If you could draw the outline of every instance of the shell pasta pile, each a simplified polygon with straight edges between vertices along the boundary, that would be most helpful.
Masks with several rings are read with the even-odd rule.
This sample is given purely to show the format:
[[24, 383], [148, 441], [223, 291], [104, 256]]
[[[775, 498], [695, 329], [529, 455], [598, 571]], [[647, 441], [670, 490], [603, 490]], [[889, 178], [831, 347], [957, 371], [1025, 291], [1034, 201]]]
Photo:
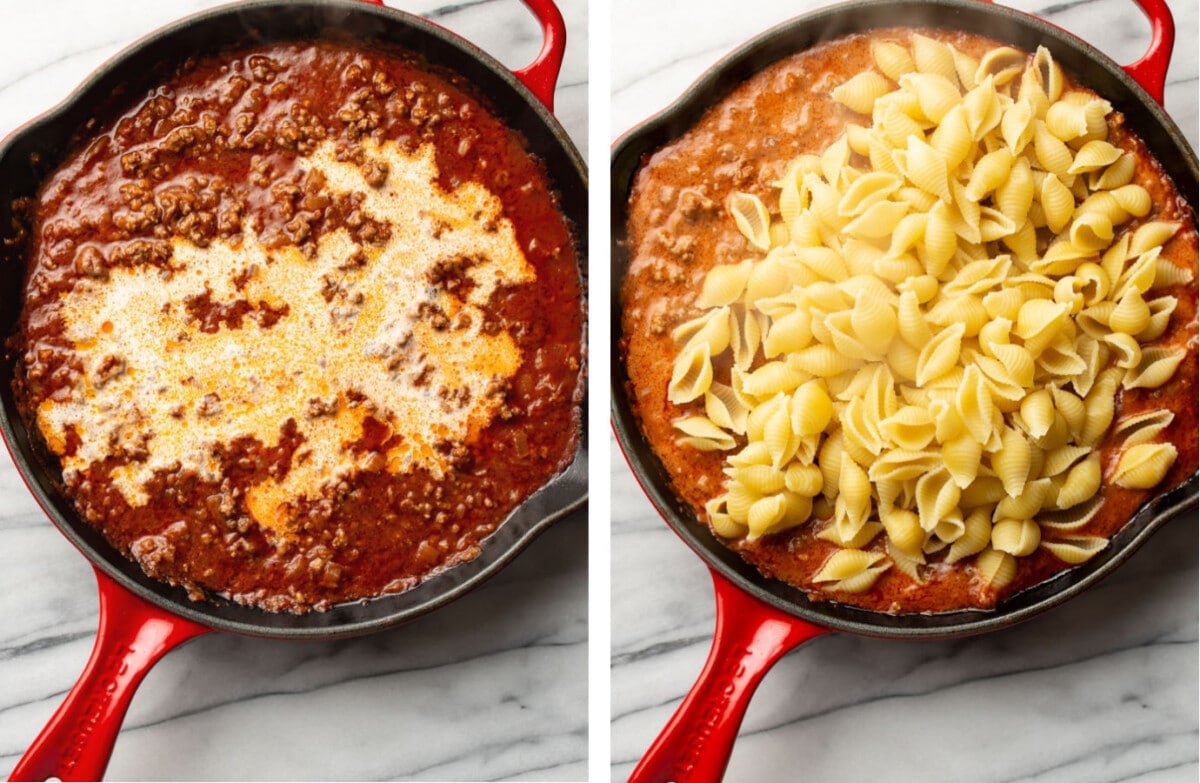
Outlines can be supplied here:
[[677, 351], [667, 398], [689, 412], [674, 422], [680, 442], [696, 449], [725, 452], [724, 490], [705, 505], [710, 526], [721, 537], [751, 541], [813, 520], [817, 537], [837, 546], [812, 577], [828, 593], [861, 594], [891, 567], [920, 582], [931, 558], [949, 564], [971, 561], [983, 582], [997, 589], [1012, 581], [1019, 559], [1043, 548], [1068, 565], [1082, 563], [1106, 547], [1107, 539], [1082, 532], [1103, 501], [1100, 442], [1117, 437], [1120, 453], [1106, 479], [1119, 487], [1148, 488], [1160, 483], [1176, 459], [1176, 447], [1163, 439], [1173, 411], [1156, 409], [1114, 422], [1118, 390], [1162, 387], [1185, 359], [1185, 348], [1155, 343], [1166, 332], [1178, 301], [1166, 291], [1192, 279], [1192, 273], [1159, 254], [1181, 224], [1154, 218], [1151, 195], [1135, 181], [1135, 156], [1109, 140], [1111, 105], [1093, 92], [1071, 88], [1047, 50], [992, 49], [978, 59], [941, 40], [914, 34], [909, 44], [872, 40], [873, 67], [836, 86], [831, 97], [858, 116], [823, 153], [800, 155], [777, 184], [778, 204], [735, 191], [724, 207], [757, 254], [707, 271], [697, 302], [704, 314], [673, 329]]

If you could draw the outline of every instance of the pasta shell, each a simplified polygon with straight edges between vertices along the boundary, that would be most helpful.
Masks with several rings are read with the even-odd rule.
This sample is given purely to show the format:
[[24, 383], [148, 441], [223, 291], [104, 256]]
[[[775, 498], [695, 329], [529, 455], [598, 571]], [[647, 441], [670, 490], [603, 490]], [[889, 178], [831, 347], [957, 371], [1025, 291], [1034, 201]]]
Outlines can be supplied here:
[[1009, 152], [1015, 156], [1020, 155], [1033, 139], [1035, 111], [1028, 101], [1018, 100], [1004, 111], [1000, 124], [1002, 137]]
[[782, 495], [772, 495], [772, 496], [760, 498], [751, 505], [747, 517], [747, 525], [748, 529], [747, 540], [753, 541], [770, 532], [783, 520], [786, 512], [786, 503]]
[[755, 247], [764, 252], [770, 249], [770, 219], [766, 207], [758, 197], [751, 194], [735, 191], [729, 200], [729, 211], [742, 235]]
[[966, 327], [960, 323], [945, 328], [920, 350], [917, 368], [917, 385], [923, 386], [949, 371], [958, 361], [961, 350], [961, 341]]
[[951, 81], [957, 81], [957, 71], [952, 50], [947, 44], [920, 34], [913, 34], [911, 42], [913, 59], [918, 72], [937, 74]]
[[1029, 211], [1035, 195], [1035, 187], [1031, 169], [1027, 159], [1020, 157], [1013, 166], [1008, 177], [995, 191], [994, 202], [997, 208], [1006, 216], [1016, 222], [1023, 222]]
[[861, 114], [871, 115], [876, 99], [889, 92], [891, 88], [887, 80], [879, 74], [872, 71], [865, 71], [856, 75], [832, 91], [831, 96], [834, 100]]
[[1103, 550], [1108, 546], [1108, 539], [1096, 536], [1077, 536], [1042, 542], [1041, 546], [1063, 562], [1072, 565], [1077, 565], [1087, 561]]
[[1000, 589], [1011, 582], [1016, 572], [1016, 559], [1011, 555], [989, 547], [976, 556], [975, 566], [982, 582], [992, 589]]
[[1114, 437], [1123, 440], [1124, 444], [1128, 446], [1150, 441], [1173, 421], [1175, 413], [1164, 409], [1127, 417], [1121, 420], [1114, 429]]
[[1101, 469], [1099, 456], [1093, 453], [1070, 468], [1061, 487], [1058, 492], [1056, 504], [1059, 509], [1068, 509], [1094, 498], [1099, 490], [1101, 481]]
[[993, 191], [1007, 179], [1014, 163], [1014, 155], [1006, 148], [1000, 148], [983, 156], [976, 164], [967, 182], [965, 194], [970, 200], [977, 202]]
[[736, 443], [731, 435], [718, 427], [705, 417], [693, 416], [674, 422], [673, 426], [686, 436], [682, 441], [699, 450], [711, 451], [716, 450], [727, 450], [735, 447]]
[[982, 138], [1001, 122], [1003, 111], [992, 75], [988, 75], [985, 79], [979, 82], [964, 95], [963, 104], [966, 110], [969, 127], [976, 141]]
[[824, 479], [823, 474], [817, 465], [809, 464], [792, 463], [787, 469], [785, 475], [785, 486], [791, 492], [808, 497], [813, 497], [822, 492]]
[[991, 545], [994, 550], [1007, 553], [1015, 557], [1023, 557], [1032, 554], [1037, 548], [1041, 541], [1041, 533], [1039, 525], [1031, 519], [1016, 520], [1006, 518], [996, 522], [992, 528], [991, 535]]
[[1145, 348], [1137, 365], [1129, 369], [1122, 384], [1123, 388], [1157, 388], [1168, 382], [1173, 376], [1187, 353], [1183, 348], [1171, 349], [1159, 347]]
[[1029, 477], [1032, 456], [1029, 443], [1017, 429], [1006, 429], [1002, 437], [1002, 445], [1000, 450], [992, 456], [991, 467], [1004, 485], [1006, 493], [1010, 496], [1016, 496], [1023, 490]]
[[833, 404], [823, 384], [819, 381], [809, 381], [798, 387], [792, 396], [789, 405], [792, 431], [799, 436], [813, 435], [822, 432], [828, 425], [833, 415]]
[[933, 439], [935, 432], [934, 421], [926, 409], [910, 405], [902, 408], [893, 415], [883, 420], [880, 425], [881, 433], [893, 443], [904, 449], [916, 451], [922, 449]]
[[694, 349], [683, 353], [676, 361], [673, 367], [673, 373], [668, 385], [668, 400], [674, 404], [683, 404], [701, 397], [712, 383], [713, 373], [707, 346], [701, 345]]
[[965, 107], [961, 103], [961, 99], [956, 99], [956, 103], [943, 117], [929, 139], [929, 143], [946, 158], [948, 168], [953, 170], [969, 157], [975, 146], [975, 140], [971, 132]]
[[873, 40], [871, 46], [872, 56], [877, 68], [894, 81], [898, 81], [902, 75], [916, 71], [916, 66], [911, 57], [907, 48], [894, 42]]
[[697, 300], [697, 306], [704, 308], [712, 308], [725, 306], [739, 300], [743, 293], [754, 263], [748, 259], [740, 263], [714, 266], [705, 277], [700, 296]]
[[1038, 162], [1043, 169], [1060, 176], [1068, 175], [1068, 170], [1073, 162], [1073, 156], [1069, 148], [1040, 121], [1035, 121], [1034, 134], [1033, 138], [1035, 154]]
[[997, 87], [1001, 87], [1015, 79], [1024, 69], [1028, 55], [1012, 47], [998, 47], [987, 52], [981, 59], [975, 78], [977, 83], [990, 76]]
[[944, 464], [957, 485], [962, 489], [967, 489], [977, 478], [982, 456], [982, 446], [969, 435], [955, 438], [944, 443], [942, 452]]
[[1150, 221], [1139, 226], [1132, 235], [1128, 250], [1130, 255], [1139, 255], [1153, 248], [1164, 244], [1182, 227], [1177, 223], [1162, 221]]
[[907, 144], [907, 155], [903, 169], [906, 177], [916, 186], [946, 202], [951, 201], [947, 163], [944, 156], [927, 143], [914, 136], [909, 136]]
[[1074, 161], [1068, 169], [1068, 173], [1073, 174], [1085, 173], [1104, 168], [1117, 161], [1122, 156], [1122, 151], [1106, 141], [1094, 140], [1086, 143], [1075, 155]]
[[885, 558], [884, 554], [867, 552], [857, 549], [841, 549], [833, 554], [813, 577], [813, 581], [819, 583], [834, 583], [825, 589], [839, 592], [850, 593], [863, 592], [871, 586], [882, 572], [891, 565], [879, 562]]
[[715, 424], [723, 429], [739, 434], [745, 434], [749, 409], [741, 401], [730, 387], [713, 381], [705, 395], [705, 412], [709, 419]]
[[1132, 288], [1127, 290], [1108, 317], [1108, 325], [1113, 331], [1133, 335], [1143, 330], [1149, 325], [1150, 317], [1149, 308], [1138, 291]]
[[837, 375], [857, 367], [861, 362], [843, 355], [827, 345], [813, 345], [791, 355], [791, 359], [796, 366], [813, 376], [827, 378]]
[[1134, 175], [1136, 166], [1134, 156], [1128, 153], [1124, 153], [1102, 171], [1093, 172], [1088, 175], [1088, 186], [1093, 190], [1111, 190], [1127, 184], [1131, 181]]
[[[1152, 206], [1152, 200], [1147, 190], [1142, 186], [1135, 184], [1126, 184], [1109, 191], [1112, 196], [1126, 213], [1135, 217], [1142, 217], [1149, 213]], [[1089, 142], [1089, 144], [1097, 144], [1106, 142]]]
[[1061, 67], [1054, 61], [1050, 52], [1045, 46], [1039, 45], [1035, 53], [1031, 66], [1037, 72], [1039, 77], [1038, 81], [1042, 86], [1050, 102], [1058, 101], [1062, 94], [1065, 84], [1065, 79]]
[[838, 210], [841, 215], [848, 217], [861, 215], [870, 207], [881, 201], [885, 200], [893, 193], [900, 188], [903, 182], [899, 176], [885, 172], [870, 172], [857, 178], [847, 189], [838, 204]]
[[922, 114], [935, 124], [940, 123], [949, 111], [961, 102], [961, 95], [958, 88], [956, 75], [948, 77], [936, 73], [912, 73], [900, 77], [899, 82], [902, 87], [916, 94]]
[[965, 558], [980, 552], [988, 546], [991, 540], [992, 523], [989, 514], [986, 509], [976, 509], [963, 520], [964, 528], [962, 534], [954, 541], [946, 555], [946, 562], [953, 564]]
[[955, 396], [955, 406], [967, 430], [976, 441], [982, 444], [987, 442], [994, 429], [993, 419], [994, 407], [990, 393], [978, 368], [969, 365], [966, 369], [965, 377]]
[[910, 556], [915, 556], [919, 553], [926, 537], [926, 533], [920, 526], [917, 515], [911, 511], [900, 509], [894, 509], [880, 517], [889, 540], [898, 550]]
[[1122, 452], [1112, 478], [1113, 483], [1119, 486], [1129, 488], [1147, 489], [1156, 485], [1163, 479], [1177, 457], [1177, 449], [1172, 443], [1139, 443], [1127, 448]]

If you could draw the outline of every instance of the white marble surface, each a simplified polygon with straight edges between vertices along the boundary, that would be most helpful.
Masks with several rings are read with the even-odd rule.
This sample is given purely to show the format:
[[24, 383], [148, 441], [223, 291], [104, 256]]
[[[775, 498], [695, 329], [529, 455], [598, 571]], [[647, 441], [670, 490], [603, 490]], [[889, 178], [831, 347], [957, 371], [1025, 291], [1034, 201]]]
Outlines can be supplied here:
[[[587, 515], [579, 513], [553, 526], [500, 575], [463, 599], [404, 627], [363, 638], [327, 643], [272, 642], [218, 634], [207, 635], [167, 655], [145, 680], [133, 702], [109, 768], [109, 779], [308, 779], [581, 780], [587, 777]], [[0, 459], [0, 774], [5, 776], [60, 702], [87, 660], [96, 627], [95, 585], [89, 565], [41, 514], [4, 452]], [[101, 62], [140, 36], [188, 13], [220, 4], [211, 0], [135, 1], [55, 0], [39, 3], [4, 0], [0, 28], [0, 137], [57, 102]], [[526, 64], [540, 47], [539, 30], [519, 0], [476, 0], [450, 5], [429, 0], [413, 0], [402, 7], [432, 17], [516, 69]], [[581, 149], [587, 149], [587, 12], [583, 2], [562, 2], [570, 39], [557, 97], [558, 115]]]
[[[731, 781], [995, 781], [1034, 780], [1049, 783], [1132, 780], [1161, 783], [1197, 780], [1197, 517], [1194, 512], [1166, 526], [1124, 566], [1090, 592], [1020, 627], [973, 639], [939, 642], [897, 642], [834, 634], [818, 638], [783, 658], [764, 680], [750, 707], [725, 778]], [[699, 673], [709, 647], [713, 625], [712, 587], [705, 565], [662, 522], [632, 478], [614, 444], [611, 476], [612, 778], [624, 780]], [[805, 0], [739, 3], [735, 12], [718, 0], [679, 0], [652, 4], [613, 0], [611, 133], [614, 138], [668, 104], [708, 67], [739, 44], [772, 25], [824, 3]], [[1083, 37], [1121, 63], [1138, 58], [1148, 39], [1148, 29], [1130, 0], [1021, 0], [1007, 3], [1041, 15]], [[1172, 0], [1180, 37], [1169, 75], [1166, 106], [1195, 149], [1197, 141], [1197, 4], [1192, 0]]]

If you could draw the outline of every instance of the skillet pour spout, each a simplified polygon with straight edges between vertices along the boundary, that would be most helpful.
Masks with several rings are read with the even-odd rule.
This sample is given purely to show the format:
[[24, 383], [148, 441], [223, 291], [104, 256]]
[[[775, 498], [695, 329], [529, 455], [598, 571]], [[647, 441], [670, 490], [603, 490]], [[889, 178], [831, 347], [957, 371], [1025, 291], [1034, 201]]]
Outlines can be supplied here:
[[[103, 775], [123, 717], [138, 684], [152, 665], [174, 646], [214, 629], [263, 638], [330, 640], [372, 633], [403, 624], [449, 604], [494, 576], [555, 522], [585, 506], [587, 497], [586, 401], [582, 381], [572, 401], [579, 409], [580, 437], [564, 468], [533, 493], [480, 542], [475, 558], [434, 574], [409, 590], [301, 614], [273, 613], [218, 597], [192, 602], [185, 589], [152, 579], [85, 521], [65, 495], [57, 462], [19, 413], [13, 391], [15, 357], [6, 354], [0, 368], [0, 426], [11, 455], [31, 493], [57, 527], [94, 565], [100, 590], [100, 625], [95, 648], [84, 674], [54, 717], [12, 772], [13, 779], [97, 780]], [[524, 0], [543, 33], [542, 47], [529, 65], [514, 73], [472, 44], [428, 20], [356, 0], [252, 0], [212, 9], [178, 21], [138, 41], [99, 69], [68, 100], [11, 135], [0, 147], [0, 231], [11, 232], [14, 200], [36, 194], [41, 184], [98, 122], [125, 110], [130, 97], [142, 95], [171, 76], [184, 60], [255, 45], [297, 41], [361, 44], [417, 52], [430, 67], [450, 71], [486, 99], [496, 118], [522, 139], [545, 172], [576, 251], [579, 281], [585, 279], [587, 174], [582, 157], [549, 108], [563, 60], [566, 32], [563, 17], [551, 0]], [[3, 327], [10, 334], [21, 307], [23, 264], [19, 257], [0, 265]], [[24, 246], [9, 240], [2, 251], [10, 257]]]

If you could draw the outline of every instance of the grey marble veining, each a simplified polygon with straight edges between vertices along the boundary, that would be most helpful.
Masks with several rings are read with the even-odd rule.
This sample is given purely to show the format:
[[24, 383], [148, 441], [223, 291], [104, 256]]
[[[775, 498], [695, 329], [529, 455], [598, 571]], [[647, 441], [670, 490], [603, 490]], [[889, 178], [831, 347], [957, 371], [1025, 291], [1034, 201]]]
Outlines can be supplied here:
[[[875, 780], [933, 783], [1028, 781], [1055, 783], [1134, 780], [1172, 783], [1197, 780], [1197, 524], [1195, 511], [1167, 524], [1115, 574], [1071, 602], [1015, 628], [975, 638], [935, 642], [900, 642], [829, 633], [788, 654], [767, 674], [748, 710], [725, 778], [730, 781], [812, 781], [816, 783]], [[711, 582], [705, 565], [662, 522], [632, 477], [614, 442], [611, 451], [612, 780], [624, 780], [699, 674], [710, 645], [714, 618]], [[730, 4], [707, 0], [653, 3], [613, 0], [611, 135], [615, 138], [669, 104], [711, 65], [749, 38], [793, 16], [825, 4], [811, 0]], [[1087, 40], [1121, 63], [1138, 59], [1149, 40], [1149, 29], [1132, 0], [1024, 1], [1004, 3], [1042, 16]], [[1171, 3], [1179, 35], [1168, 78], [1165, 106], [1194, 148], [1197, 144], [1197, 5], [1183, 0]]]
[[[587, 777], [587, 515], [579, 512], [553, 526], [493, 580], [453, 604], [405, 626], [370, 636], [337, 642], [278, 642], [213, 633], [168, 654], [145, 679], [132, 703], [108, 771], [109, 779], [310, 779], [581, 780]], [[0, 773], [5, 777], [76, 679], [90, 652], [96, 625], [95, 582], [89, 565], [42, 515], [4, 451], [0, 457]], [[139, 37], [186, 14], [220, 4], [212, 0], [136, 1], [57, 0], [46, 3], [5, 3], [0, 28], [0, 137], [57, 103], [99, 64]], [[541, 47], [538, 27], [519, 0], [483, 0], [453, 4], [414, 0], [402, 6], [456, 31], [513, 69], [526, 65]], [[561, 3], [568, 27], [568, 48], [556, 98], [558, 116], [581, 150], [587, 143], [587, 9], [583, 3]]]

